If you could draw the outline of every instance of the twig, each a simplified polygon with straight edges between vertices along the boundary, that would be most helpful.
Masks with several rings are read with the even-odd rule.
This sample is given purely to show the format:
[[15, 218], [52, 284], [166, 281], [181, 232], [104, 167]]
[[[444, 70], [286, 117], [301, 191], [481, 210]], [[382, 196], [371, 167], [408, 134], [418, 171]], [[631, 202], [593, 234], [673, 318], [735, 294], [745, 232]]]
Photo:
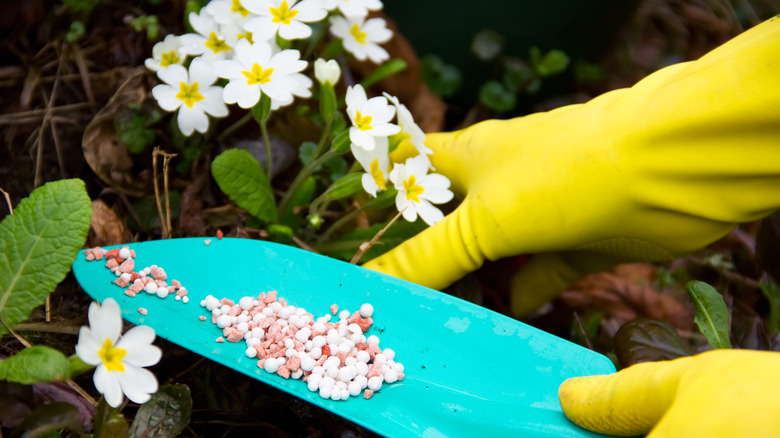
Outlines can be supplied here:
[[593, 345], [588, 336], [582, 324], [577, 312], [574, 312], [573, 314], [576, 322], [583, 336], [585, 342], [588, 349], [593, 350], [595, 350], [594, 349]]
[[301, 248], [311, 252], [318, 253], [314, 248], [310, 246], [305, 242], [296, 236], [292, 237], [293, 242]]
[[7, 205], [9, 209], [10, 214], [13, 215], [13, 208], [9, 194], [1, 188], [0, 187], [0, 192], [2, 192], [5, 198]]
[[41, 332], [74, 335], [78, 335], [80, 330], [81, 325], [65, 325], [57, 324], [35, 323], [20, 323], [15, 326], [15, 330], [18, 332]]
[[4, 319], [0, 318], [0, 322], [25, 348], [30, 348], [32, 345], [24, 338], [18, 334], [6, 323]]
[[403, 210], [402, 210], [384, 227], [368, 242], [361, 244], [357, 252], [354, 257], [350, 261], [351, 264], [357, 264], [362, 256], [368, 251], [389, 228], [391, 226], [402, 216]]
[[[161, 151], [159, 147], [155, 147], [153, 151], [153, 183], [155, 195], [155, 199], [162, 230], [162, 238], [167, 239], [171, 237], [171, 229], [170, 200], [168, 186], [168, 169], [169, 159], [176, 156], [176, 154], [171, 154]], [[163, 155], [164, 193], [166, 200], [166, 211], [164, 216], [160, 197], [160, 193], [157, 175], [157, 158], [159, 155]]]

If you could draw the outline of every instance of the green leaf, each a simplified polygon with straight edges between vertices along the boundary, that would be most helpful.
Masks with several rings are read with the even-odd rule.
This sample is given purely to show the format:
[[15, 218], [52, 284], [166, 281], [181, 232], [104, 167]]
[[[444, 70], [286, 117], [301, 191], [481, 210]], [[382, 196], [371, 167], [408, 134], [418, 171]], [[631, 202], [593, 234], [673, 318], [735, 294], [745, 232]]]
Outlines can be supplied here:
[[320, 112], [324, 120], [327, 122], [331, 121], [335, 115], [337, 104], [335, 92], [333, 85], [329, 83], [321, 84], [320, 91]]
[[390, 186], [385, 190], [377, 193], [376, 197], [371, 199], [367, 204], [367, 207], [378, 209], [386, 208], [394, 204], [397, 193], [397, 188], [396, 190], [394, 186]]
[[508, 112], [515, 108], [516, 104], [516, 98], [513, 92], [504, 86], [501, 82], [495, 81], [488, 81], [480, 87], [479, 94], [479, 101], [486, 107], [500, 114]]
[[271, 109], [271, 98], [264, 93], [263, 93], [258, 103], [251, 109], [254, 119], [260, 124], [266, 121], [270, 115]]
[[326, 191], [323, 195], [326, 199], [336, 200], [344, 198], [360, 192], [364, 189], [361, 182], [363, 173], [351, 173], [335, 181]]
[[68, 429], [76, 432], [79, 434], [83, 434], [83, 428], [81, 422], [81, 416], [77, 408], [67, 403], [60, 402], [41, 405], [25, 418], [23, 422], [9, 435], [9, 438], [43, 438], [63, 429]]
[[75, 377], [91, 370], [95, 367], [85, 363], [75, 354], [74, 354], [67, 358], [68, 362], [68, 377]]
[[189, 424], [192, 405], [192, 401], [189, 388], [185, 384], [164, 385], [152, 396], [150, 400], [140, 407], [131, 426], [128, 436], [132, 438], [176, 437]]
[[698, 281], [691, 281], [686, 284], [686, 290], [694, 302], [696, 306], [695, 322], [706, 338], [712, 348], [717, 349], [731, 348], [731, 343], [729, 337], [729, 325], [728, 321], [729, 315], [726, 305], [721, 295], [713, 287], [706, 283]]
[[270, 224], [266, 229], [269, 235], [271, 241], [279, 243], [287, 244], [293, 241], [294, 233], [291, 227], [281, 224]]
[[621, 365], [625, 367], [638, 363], [652, 361], [669, 360], [690, 355], [692, 354], [691, 348], [678, 334], [673, 326], [667, 322], [648, 318], [637, 318], [621, 326], [614, 338], [615, 351]]
[[568, 67], [569, 61], [569, 57], [563, 52], [559, 50], [551, 50], [543, 55], [538, 47], [532, 47], [530, 53], [531, 61], [533, 66], [540, 76], [545, 77], [551, 76], [559, 73], [563, 71]]
[[384, 63], [363, 79], [360, 83], [362, 87], [367, 88], [385, 78], [400, 72], [407, 68], [407, 63], [402, 59], [396, 58]]
[[94, 418], [94, 438], [103, 438], [126, 437], [128, 436], [129, 425], [120, 414], [121, 407], [117, 408], [110, 407], [104, 397], [100, 397]]
[[324, 163], [325, 167], [329, 168], [331, 181], [335, 181], [341, 178], [346, 174], [348, 166], [347, 162], [341, 156], [337, 156], [328, 160]]
[[298, 156], [301, 162], [305, 165], [309, 163], [312, 159], [317, 147], [316, 143], [309, 141], [307, 141], [302, 143], [299, 149]]
[[331, 151], [337, 154], [343, 154], [349, 151], [351, 143], [349, 135], [349, 129], [344, 129], [332, 142], [331, 147]]
[[[5, 217], [0, 224], [0, 317], [11, 327], [28, 318], [32, 310], [43, 303], [46, 297], [66, 275], [79, 250], [84, 244], [90, 224], [91, 212], [91, 203], [82, 181], [77, 179], [67, 179], [48, 183], [38, 188], [28, 197], [22, 200], [12, 214]], [[0, 325], [0, 336], [6, 332], [5, 326]]]
[[[365, 228], [357, 228], [338, 239], [327, 242], [317, 247], [318, 250], [332, 257], [349, 260], [355, 255], [361, 244], [370, 240], [388, 223], [377, 223]], [[404, 220], [399, 220], [386, 231], [376, 244], [367, 251], [362, 260], [367, 261], [385, 253], [428, 227], [421, 219], [411, 223]]]
[[777, 333], [780, 328], [780, 287], [768, 274], [760, 283], [760, 288], [762, 292], [768, 300], [770, 307], [770, 315], [769, 330], [771, 334]]
[[421, 65], [422, 79], [433, 93], [443, 97], [451, 97], [460, 90], [462, 83], [462, 75], [460, 71], [457, 67], [445, 63], [439, 56], [433, 54], [429, 54], [421, 57]]
[[268, 179], [263, 170], [261, 165], [248, 151], [239, 149], [230, 149], [222, 153], [214, 159], [211, 166], [212, 174], [220, 188], [231, 200], [254, 216], [266, 222], [276, 222], [277, 216], [274, 197]]
[[39, 382], [58, 381], [62, 381], [68, 377], [70, 369], [68, 359], [59, 351], [49, 347], [43, 346], [33, 346], [22, 350], [8, 358], [0, 361], [0, 380], [5, 380], [25, 384], [30, 384]]

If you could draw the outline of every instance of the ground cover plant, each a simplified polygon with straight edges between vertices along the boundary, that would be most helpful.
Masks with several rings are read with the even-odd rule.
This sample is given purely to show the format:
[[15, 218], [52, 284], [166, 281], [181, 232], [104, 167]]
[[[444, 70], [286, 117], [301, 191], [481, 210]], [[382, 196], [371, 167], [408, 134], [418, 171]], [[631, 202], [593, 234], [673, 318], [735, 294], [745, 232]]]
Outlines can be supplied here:
[[[164, 341], [146, 329], [122, 324], [112, 303], [93, 304], [69, 271], [80, 248], [175, 237], [222, 235], [275, 241], [357, 263], [377, 256], [443, 218], [457, 203], [446, 178], [430, 167], [426, 133], [461, 128], [488, 118], [511, 117], [588, 99], [610, 89], [630, 85], [665, 64], [697, 57], [749, 26], [780, 12], [780, 5], [769, 1], [642, 1], [615, 33], [615, 41], [599, 59], [581, 59], [557, 47], [531, 47], [518, 57], [498, 31], [478, 32], [463, 54], [491, 71], [468, 103], [451, 98], [468, 82], [457, 68], [435, 54], [417, 53], [380, 1], [143, 1], [133, 5], [107, 0], [37, 1], [12, 5], [0, 27], [3, 37], [0, 70], [4, 146], [0, 150], [0, 212], [0, 433], [15, 436], [229, 436], [258, 432], [281, 436], [374, 436], [370, 431]], [[626, 265], [585, 279], [523, 321], [608, 355], [619, 368], [642, 361], [674, 358], [712, 348], [780, 349], [780, 274], [777, 270], [778, 214], [743, 226], [701, 252], [671, 263]], [[448, 288], [446, 292], [508, 315], [509, 279], [521, 258], [493, 262]], [[393, 164], [392, 151], [402, 142], [411, 142], [415, 153]], [[113, 372], [132, 368], [138, 387], [132, 389]], [[110, 333], [108, 345], [90, 339], [92, 333]]]

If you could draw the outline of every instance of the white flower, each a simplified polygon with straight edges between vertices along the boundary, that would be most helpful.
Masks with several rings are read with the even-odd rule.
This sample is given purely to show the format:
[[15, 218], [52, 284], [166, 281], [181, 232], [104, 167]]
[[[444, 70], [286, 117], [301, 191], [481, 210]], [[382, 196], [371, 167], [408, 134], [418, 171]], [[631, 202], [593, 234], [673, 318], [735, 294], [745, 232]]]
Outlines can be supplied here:
[[445, 176], [438, 174], [427, 174], [428, 165], [425, 159], [420, 155], [406, 160], [405, 164], [396, 164], [390, 174], [390, 178], [398, 192], [396, 199], [396, 206], [406, 220], [412, 222], [416, 220], [418, 214], [429, 225], [433, 225], [444, 217], [442, 212], [431, 203], [439, 204], [449, 202], [453, 197], [453, 193], [449, 190], [450, 182]]
[[276, 110], [282, 107], [289, 105], [294, 102], [294, 97], [308, 98], [312, 96], [311, 88], [314, 82], [306, 75], [299, 73], [295, 73], [290, 76], [297, 82], [297, 86], [293, 89], [289, 99], [284, 100], [276, 99], [272, 99], [271, 106], [271, 110]]
[[191, 12], [189, 16], [189, 22], [196, 33], [185, 34], [180, 36], [184, 49], [187, 54], [196, 56], [201, 55], [206, 59], [210, 61], [216, 59], [225, 59], [232, 51], [235, 40], [235, 36], [227, 35], [217, 21], [208, 13], [204, 9], [199, 13]]
[[163, 68], [176, 64], [181, 65], [186, 58], [186, 54], [181, 41], [179, 37], [170, 33], [162, 41], [155, 44], [152, 49], [152, 58], [146, 59], [144, 64], [149, 69], [155, 72]]
[[377, 65], [388, 59], [389, 55], [387, 51], [378, 45], [386, 42], [391, 39], [393, 34], [391, 30], [387, 29], [385, 20], [378, 18], [374, 18], [367, 20], [363, 17], [350, 17], [346, 18], [339, 16], [335, 16], [331, 18], [331, 25], [330, 30], [333, 35], [342, 39], [344, 48], [359, 60], [362, 61], [369, 59]]
[[150, 400], [150, 394], [157, 392], [158, 383], [154, 375], [144, 368], [158, 363], [162, 354], [161, 350], [152, 344], [155, 338], [155, 330], [146, 326], [136, 326], [120, 336], [122, 324], [120, 308], [114, 299], [107, 297], [102, 306], [95, 302], [91, 303], [88, 311], [89, 327], [81, 326], [78, 342], [75, 348], [79, 358], [89, 365], [96, 366], [93, 378], [96, 389], [103, 394], [108, 404], [116, 408], [122, 403], [123, 393], [132, 401], [140, 404]]
[[326, 9], [331, 10], [337, 7], [344, 16], [349, 17], [364, 17], [368, 15], [369, 11], [376, 11], [382, 9], [383, 5], [380, 0], [329, 0], [326, 4]]
[[304, 0], [300, 1], [290, 0], [242, 0], [242, 4], [251, 12], [257, 15], [246, 23], [245, 27], [260, 39], [270, 39], [278, 33], [280, 37], [288, 40], [308, 38], [312, 33], [311, 28], [306, 23], [319, 21], [327, 15], [327, 11], [323, 8], [319, 0]]
[[376, 145], [376, 139], [389, 136], [400, 132], [400, 127], [389, 122], [395, 116], [395, 108], [387, 104], [387, 99], [383, 96], [379, 96], [368, 99], [363, 88], [359, 85], [348, 87], [346, 95], [347, 113], [353, 125], [349, 132], [351, 142], [357, 146], [367, 150], [373, 150]]
[[292, 99], [293, 92], [299, 88], [299, 81], [291, 75], [306, 68], [307, 63], [299, 59], [300, 53], [296, 50], [284, 50], [274, 54], [271, 46], [266, 41], [259, 41], [252, 44], [243, 39], [238, 41], [235, 48], [235, 60], [215, 61], [212, 65], [213, 69], [217, 75], [230, 80], [224, 90], [224, 101], [229, 104], [237, 103], [241, 108], [250, 108], [257, 104], [262, 94], [266, 94], [271, 98], [284, 102]]
[[231, 23], [235, 23], [241, 25], [249, 19], [254, 17], [256, 15], [253, 14], [243, 6], [240, 0], [212, 0], [204, 6], [204, 10], [210, 14], [214, 18], [217, 23], [222, 25]]
[[362, 184], [365, 190], [372, 196], [376, 196], [377, 191], [384, 190], [387, 188], [387, 175], [389, 163], [388, 146], [388, 141], [386, 137], [376, 138], [376, 147], [372, 150], [366, 150], [353, 144], [350, 150], [366, 172], [362, 176]]
[[328, 83], [334, 86], [339, 80], [341, 72], [340, 67], [337, 61], [332, 59], [327, 61], [319, 57], [314, 63], [314, 77], [322, 84]]
[[188, 72], [183, 66], [175, 65], [158, 71], [157, 75], [165, 83], [155, 86], [152, 90], [153, 95], [162, 109], [172, 112], [178, 110], [177, 120], [180, 129], [185, 136], [191, 135], [195, 129], [204, 134], [208, 128], [209, 120], [206, 114], [216, 117], [223, 117], [228, 115], [228, 110], [222, 98], [223, 91], [221, 87], [211, 85], [218, 79], [207, 63], [201, 58], [197, 58], [192, 61]]
[[434, 152], [424, 144], [425, 134], [414, 121], [412, 114], [404, 104], [401, 104], [398, 98], [387, 93], [383, 93], [392, 104], [396, 107], [397, 121], [401, 129], [400, 135], [409, 140], [415, 147], [421, 156], [427, 160], [429, 169], [433, 169], [428, 156]]

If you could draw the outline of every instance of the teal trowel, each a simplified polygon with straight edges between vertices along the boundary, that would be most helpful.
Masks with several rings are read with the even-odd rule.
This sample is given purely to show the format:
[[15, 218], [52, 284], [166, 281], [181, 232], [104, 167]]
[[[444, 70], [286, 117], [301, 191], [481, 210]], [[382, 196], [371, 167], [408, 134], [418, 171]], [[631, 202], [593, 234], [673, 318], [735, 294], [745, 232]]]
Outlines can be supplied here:
[[[394, 437], [414, 436], [433, 437], [597, 437], [568, 421], [562, 413], [557, 396], [558, 386], [569, 377], [614, 373], [614, 367], [606, 357], [489, 310], [440, 292], [336, 260], [287, 246], [256, 240], [229, 238], [185, 238], [129, 244], [137, 252], [136, 270], [155, 264], [165, 269], [169, 279], [178, 279], [189, 292], [190, 301], [186, 304], [170, 295], [164, 299], [143, 292], [130, 299], [113, 281], [116, 277], [99, 261], [88, 262], [81, 253], [72, 268], [83, 289], [96, 300], [116, 299], [126, 320], [154, 328], [157, 335], [210, 359], [322, 407], [382, 435]], [[257, 367], [257, 360], [246, 357], [244, 343], [216, 343], [221, 331], [209, 318], [203, 322], [198, 317], [211, 315], [199, 302], [208, 295], [235, 299], [274, 289], [292, 305], [305, 308], [316, 317], [328, 313], [332, 304], [354, 312], [365, 302], [374, 306], [374, 323], [367, 334], [379, 335], [381, 346], [396, 350], [396, 360], [405, 365], [405, 380], [385, 386], [368, 401], [356, 396], [344, 401], [325, 400], [299, 380], [286, 380]], [[147, 309], [147, 315], [139, 314], [138, 308]]]

